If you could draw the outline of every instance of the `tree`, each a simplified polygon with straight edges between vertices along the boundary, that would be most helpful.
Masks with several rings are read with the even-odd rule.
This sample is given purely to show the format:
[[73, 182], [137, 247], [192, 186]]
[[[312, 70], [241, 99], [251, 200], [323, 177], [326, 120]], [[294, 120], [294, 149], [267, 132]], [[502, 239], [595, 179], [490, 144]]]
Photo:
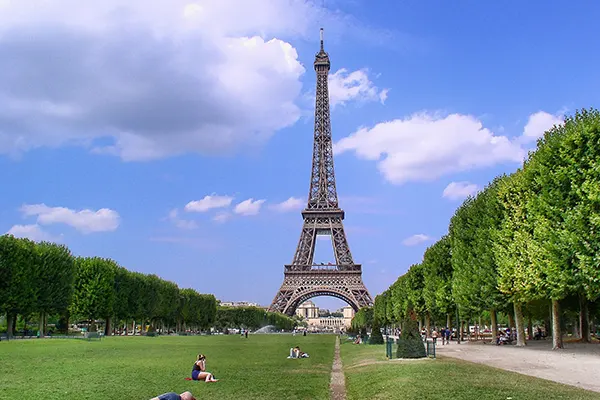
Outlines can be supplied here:
[[16, 320], [18, 314], [27, 314], [33, 311], [36, 304], [37, 288], [35, 284], [35, 274], [36, 256], [35, 243], [27, 239], [18, 239], [11, 235], [0, 236], [0, 276], [2, 280], [0, 287], [4, 286], [0, 292], [0, 310], [7, 313], [7, 333], [9, 337], [12, 337]]
[[58, 313], [65, 314], [70, 304], [73, 290], [73, 283], [75, 271], [74, 259], [69, 249], [65, 246], [47, 242], [43, 242], [35, 245], [36, 253], [36, 273], [35, 275], [37, 292], [35, 309], [39, 312], [40, 316], [39, 332], [42, 337], [45, 333], [45, 322], [47, 314]]
[[423, 296], [427, 310], [437, 317], [446, 317], [446, 326], [451, 327], [450, 318], [450, 314], [454, 308], [454, 300], [452, 296], [452, 279], [451, 242], [449, 236], [445, 235], [437, 242], [426, 250], [423, 259]]
[[494, 335], [497, 335], [496, 318], [496, 311], [506, 305], [506, 299], [498, 289], [497, 280], [498, 274], [493, 247], [492, 236], [501, 224], [503, 216], [497, 193], [498, 184], [505, 177], [498, 177], [475, 197], [467, 198], [451, 219], [449, 229], [451, 244], [453, 274], [452, 285], [454, 298], [463, 313], [480, 315], [485, 310], [490, 310]]
[[144, 295], [141, 302], [142, 314], [142, 329], [145, 330], [146, 325], [145, 325], [148, 320], [152, 323], [157, 317], [160, 311], [160, 302], [161, 300], [160, 295], [161, 279], [155, 273], [150, 275], [143, 275], [141, 281], [141, 285]]
[[161, 280], [159, 292], [160, 302], [158, 313], [158, 317], [162, 322], [163, 326], [176, 320], [177, 311], [179, 303], [179, 287], [174, 283], [169, 281]]
[[134, 278], [134, 274], [122, 267], [118, 267], [115, 271], [114, 290], [115, 294], [115, 298], [113, 307], [113, 311], [116, 321], [126, 321], [126, 331], [127, 329], [127, 320], [135, 318], [138, 313], [139, 304], [138, 293], [135, 287], [136, 280]]
[[533, 232], [535, 224], [528, 210], [529, 205], [533, 196], [532, 182], [530, 170], [519, 170], [511, 176], [503, 180], [498, 191], [498, 195], [504, 211], [504, 217], [501, 225], [492, 236], [494, 240], [494, 248], [498, 270], [498, 286], [501, 292], [507, 294], [513, 302], [517, 334], [517, 346], [525, 346], [522, 304], [540, 298], [543, 294], [544, 277], [539, 269], [533, 267], [532, 259], [538, 254], [538, 250], [533, 241]]
[[423, 264], [413, 264], [409, 269], [406, 275], [406, 290], [407, 288], [405, 310], [409, 309], [408, 304], [414, 313], [419, 316], [419, 321], [422, 321], [424, 316], [425, 320], [427, 335], [430, 333], [430, 316], [427, 310], [423, 293], [424, 280], [423, 271]]
[[373, 307], [363, 307], [357, 311], [353, 318], [351, 322], [351, 326], [353, 330], [359, 332], [364, 335], [366, 335], [367, 328], [371, 327], [373, 323]]
[[374, 315], [374, 319], [377, 319], [379, 323], [385, 327], [390, 323], [387, 313], [388, 307], [388, 303], [390, 300], [390, 294], [388, 289], [375, 297], [373, 309]]
[[389, 289], [391, 293], [390, 300], [391, 305], [391, 309], [394, 320], [398, 321], [402, 321], [406, 314], [408, 300], [407, 293], [407, 274], [404, 274], [397, 279], [390, 287]]
[[73, 299], [71, 307], [71, 311], [76, 314], [92, 321], [99, 318], [106, 318], [113, 315], [113, 309], [115, 297], [114, 285], [117, 268], [116, 264], [110, 260], [97, 257], [87, 258], [79, 257], [75, 259], [76, 271], [74, 285]]

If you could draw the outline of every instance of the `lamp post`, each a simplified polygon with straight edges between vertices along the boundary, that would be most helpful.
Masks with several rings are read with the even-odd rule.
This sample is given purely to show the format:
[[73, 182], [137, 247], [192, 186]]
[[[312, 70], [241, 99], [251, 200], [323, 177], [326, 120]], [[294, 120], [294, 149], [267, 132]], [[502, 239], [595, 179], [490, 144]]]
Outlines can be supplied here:
[[457, 334], [457, 344], [460, 344], [460, 333], [461, 335], [460, 328], [460, 323], [458, 307], [456, 304], [456, 322], [457, 326], [456, 330]]

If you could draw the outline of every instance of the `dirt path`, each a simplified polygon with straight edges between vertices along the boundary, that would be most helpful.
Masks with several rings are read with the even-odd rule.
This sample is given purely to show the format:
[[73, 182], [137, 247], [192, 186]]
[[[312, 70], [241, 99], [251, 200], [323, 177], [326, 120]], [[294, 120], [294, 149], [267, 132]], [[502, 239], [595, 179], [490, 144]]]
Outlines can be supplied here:
[[529, 342], [525, 348], [518, 348], [514, 346], [497, 346], [489, 344], [475, 343], [466, 343], [458, 345], [453, 342], [446, 346], [437, 345], [436, 350], [437, 354], [495, 367], [574, 386], [593, 391], [600, 392], [600, 381], [597, 374], [600, 369], [600, 344], [565, 344], [566, 349], [555, 351], [551, 350], [551, 343], [544, 341], [538, 342]]
[[345, 377], [342, 368], [342, 363], [340, 355], [340, 341], [338, 336], [335, 343], [335, 352], [332, 369], [331, 375], [330, 388], [331, 400], [345, 400], [346, 398]]

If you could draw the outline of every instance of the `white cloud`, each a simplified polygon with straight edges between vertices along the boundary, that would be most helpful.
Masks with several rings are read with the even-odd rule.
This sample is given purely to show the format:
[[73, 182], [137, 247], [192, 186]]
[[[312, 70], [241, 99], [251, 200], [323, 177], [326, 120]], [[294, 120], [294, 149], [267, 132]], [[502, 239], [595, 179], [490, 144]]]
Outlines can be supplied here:
[[351, 72], [344, 68], [342, 68], [329, 76], [329, 83], [330, 103], [332, 107], [338, 105], [343, 105], [347, 102], [353, 100], [361, 102], [372, 101], [379, 101], [383, 104], [387, 98], [388, 89], [379, 90], [368, 77], [367, 69], [363, 69]]
[[379, 94], [379, 99], [381, 103], [381, 104], [385, 104], [385, 100], [386, 101], [388, 97], [389, 89], [383, 89]]
[[211, 209], [228, 207], [232, 202], [234, 197], [228, 196], [221, 196], [213, 194], [214, 195], [206, 195], [203, 199], [194, 201], [190, 201], [185, 207], [185, 211], [190, 212], [205, 212], [211, 210]]
[[54, 242], [58, 242], [62, 240], [62, 234], [60, 237], [56, 237], [45, 231], [37, 224], [31, 224], [29, 225], [15, 225], [6, 233], [16, 237], [21, 238], [27, 238], [34, 241], [38, 242], [43, 241]]
[[479, 189], [479, 186], [465, 181], [459, 182], [452, 182], [445, 188], [443, 192], [442, 197], [447, 198], [451, 200], [457, 200], [466, 198], [466, 197], [474, 195]]
[[255, 215], [259, 213], [261, 207], [265, 200], [253, 200], [253, 198], [250, 198], [244, 201], [243, 201], [236, 205], [234, 209], [234, 213], [247, 216], [251, 215]]
[[269, 207], [279, 212], [286, 212], [290, 211], [299, 210], [303, 208], [306, 202], [302, 199], [293, 197], [291, 197], [286, 200], [280, 203], [274, 204]]
[[[218, 155], [259, 145], [280, 129], [294, 124], [301, 114], [297, 101], [302, 91], [301, 78], [305, 71], [289, 38], [309, 37], [316, 41], [318, 34], [317, 19], [341, 36], [357, 31], [357, 24], [341, 12], [324, 10], [316, 2], [300, 0], [158, 0], [150, 2], [141, 0], [107, 0], [98, 2], [29, 0], [7, 2], [0, 14], [0, 153], [17, 155], [36, 147], [73, 145], [84, 146], [95, 153], [118, 156], [127, 161], [149, 160], [185, 153]], [[359, 80], [354, 89], [359, 97], [372, 96], [372, 88]]]
[[432, 238], [428, 236], [423, 234], [416, 234], [414, 235], [409, 237], [403, 240], [402, 244], [406, 246], [414, 246], [430, 240]]
[[553, 115], [543, 111], [539, 111], [529, 116], [529, 118], [523, 132], [523, 141], [527, 142], [530, 141], [534, 141], [543, 136], [544, 133], [555, 125], [561, 125], [564, 121], [564, 115]]
[[177, 228], [189, 230], [196, 229], [198, 226], [196, 222], [192, 220], [188, 220], [180, 218], [178, 209], [174, 209], [169, 212], [168, 217], [168, 218]]
[[118, 213], [112, 209], [103, 208], [96, 211], [85, 209], [78, 211], [63, 207], [50, 207], [44, 204], [26, 205], [21, 206], [21, 211], [25, 217], [33, 216], [37, 216], [37, 224], [46, 225], [61, 223], [68, 225], [83, 233], [113, 231], [117, 229], [120, 223], [120, 217]]
[[232, 215], [231, 213], [227, 212], [219, 212], [213, 217], [213, 221], [220, 223], [223, 223], [231, 219]]
[[483, 126], [482, 122], [472, 116], [457, 114], [443, 115], [427, 113], [418, 113], [404, 119], [398, 119], [377, 124], [371, 128], [363, 128], [335, 143], [334, 150], [337, 154], [353, 150], [358, 157], [369, 160], [377, 161], [379, 170], [389, 182], [400, 184], [410, 181], [426, 181], [435, 179], [448, 174], [507, 162], [514, 163], [521, 162], [527, 153], [516, 140], [512, 140], [505, 136], [497, 135]]

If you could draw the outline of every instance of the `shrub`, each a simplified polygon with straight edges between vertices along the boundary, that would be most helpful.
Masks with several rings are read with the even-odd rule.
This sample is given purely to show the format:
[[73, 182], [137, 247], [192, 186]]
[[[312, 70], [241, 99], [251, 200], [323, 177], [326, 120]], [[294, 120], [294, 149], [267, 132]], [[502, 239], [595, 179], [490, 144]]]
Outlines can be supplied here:
[[398, 341], [397, 354], [397, 358], [422, 358], [426, 357], [426, 352], [425, 347], [419, 332], [415, 314], [412, 310], [409, 310], [408, 315], [402, 322], [402, 330], [401, 335]]

